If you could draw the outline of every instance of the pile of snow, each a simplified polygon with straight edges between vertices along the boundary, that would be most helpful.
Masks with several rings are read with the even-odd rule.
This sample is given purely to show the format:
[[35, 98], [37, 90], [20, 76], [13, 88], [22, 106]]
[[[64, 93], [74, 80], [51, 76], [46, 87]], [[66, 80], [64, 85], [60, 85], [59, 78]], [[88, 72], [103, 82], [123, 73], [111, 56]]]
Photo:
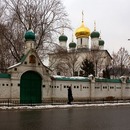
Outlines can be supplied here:
[[103, 107], [118, 106], [125, 106], [130, 105], [130, 103], [106, 103], [104, 104], [83, 104], [79, 105], [79, 104], [65, 105], [49, 105], [35, 106], [18, 106], [8, 107], [6, 106], [0, 107], [1, 110], [4, 110], [15, 109], [13, 110], [17, 109], [15, 110], [20, 109], [46, 109], [61, 108], [73, 108], [88, 107]]
[[75, 76], [69, 77], [56, 75], [54, 75], [51, 77], [58, 78], [62, 78], [60, 79], [64, 78], [75, 79], [88, 79], [88, 77]]

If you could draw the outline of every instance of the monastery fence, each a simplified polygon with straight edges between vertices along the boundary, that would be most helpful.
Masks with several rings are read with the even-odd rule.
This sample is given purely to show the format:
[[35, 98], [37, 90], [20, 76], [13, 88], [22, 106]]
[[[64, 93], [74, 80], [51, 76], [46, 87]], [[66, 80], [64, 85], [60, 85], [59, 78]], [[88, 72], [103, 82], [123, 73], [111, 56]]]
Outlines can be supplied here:
[[[55, 100], [47, 102], [46, 101], [42, 101], [42, 103], [30, 103], [26, 104], [22, 103], [22, 104], [17, 100], [3, 99], [5, 100], [0, 100], [0, 107], [8, 107], [23, 106], [37, 106], [52, 105], [65, 105], [67, 104], [67, 100]], [[118, 99], [108, 100], [104, 99], [102, 100], [87, 100], [76, 102], [78, 101], [73, 101], [72, 104], [76, 104], [80, 105], [87, 104], [102, 104], [111, 103], [109, 104], [118, 103], [116, 104], [121, 103], [130, 103], [130, 99]]]

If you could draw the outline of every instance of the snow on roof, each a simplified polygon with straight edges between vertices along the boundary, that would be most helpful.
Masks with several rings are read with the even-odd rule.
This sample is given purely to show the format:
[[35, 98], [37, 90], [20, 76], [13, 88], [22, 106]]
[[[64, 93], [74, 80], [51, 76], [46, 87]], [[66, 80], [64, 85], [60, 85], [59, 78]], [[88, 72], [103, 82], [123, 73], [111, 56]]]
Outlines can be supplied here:
[[68, 77], [56, 75], [53, 75], [52, 77], [57, 80], [68, 81], [88, 81], [89, 80], [88, 77], [80, 77], [76, 76], [72, 77]]
[[7, 68], [9, 69], [13, 68], [21, 64], [21, 62], [18, 63], [13, 65]]

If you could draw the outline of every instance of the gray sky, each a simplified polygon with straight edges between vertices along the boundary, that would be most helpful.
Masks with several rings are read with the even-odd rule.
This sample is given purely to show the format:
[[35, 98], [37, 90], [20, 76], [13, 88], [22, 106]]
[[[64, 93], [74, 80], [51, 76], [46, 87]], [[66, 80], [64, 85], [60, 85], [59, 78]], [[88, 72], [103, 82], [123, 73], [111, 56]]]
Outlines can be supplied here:
[[[96, 30], [100, 32], [101, 30], [101, 37], [105, 42], [105, 46], [104, 48], [108, 50], [110, 53], [118, 51], [120, 47], [125, 47], [128, 51], [130, 55], [130, 41], [127, 40], [130, 39], [130, 0], [62, 0], [67, 12], [68, 13], [71, 24], [74, 29], [74, 31], [81, 25], [82, 17], [82, 10], [84, 13], [84, 20], [85, 26], [87, 26], [91, 31], [91, 33], [94, 29], [94, 21], [96, 21]], [[64, 32], [68, 37], [69, 38], [68, 42], [72, 41], [72, 32], [65, 30]]]

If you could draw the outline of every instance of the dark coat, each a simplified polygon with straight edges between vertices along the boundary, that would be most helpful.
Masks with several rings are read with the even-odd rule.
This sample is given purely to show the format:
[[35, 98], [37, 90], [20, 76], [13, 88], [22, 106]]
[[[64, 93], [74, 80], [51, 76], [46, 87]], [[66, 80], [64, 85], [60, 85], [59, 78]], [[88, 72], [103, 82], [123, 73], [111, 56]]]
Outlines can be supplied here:
[[68, 102], [71, 103], [69, 102], [73, 101], [73, 97], [71, 87], [69, 87], [68, 90]]

